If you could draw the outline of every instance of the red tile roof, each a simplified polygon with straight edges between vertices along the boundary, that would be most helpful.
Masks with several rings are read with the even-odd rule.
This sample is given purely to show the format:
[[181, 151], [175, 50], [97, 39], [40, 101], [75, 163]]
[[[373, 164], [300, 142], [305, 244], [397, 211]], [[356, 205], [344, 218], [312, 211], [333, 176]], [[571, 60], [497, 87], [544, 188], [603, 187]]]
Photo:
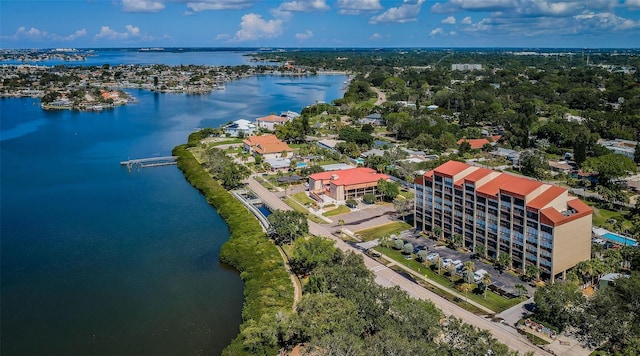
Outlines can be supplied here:
[[285, 117], [283, 117], [275, 115], [272, 115], [274, 114], [263, 117], [257, 118], [256, 121], [271, 122], [285, 122], [289, 120]]
[[482, 139], [460, 139], [456, 142], [459, 146], [462, 142], [467, 142], [471, 145], [471, 149], [481, 149], [485, 143], [486, 144], [490, 143], [489, 139], [484, 138], [480, 138]]
[[262, 154], [277, 153], [285, 151], [286, 152], [291, 152], [294, 150], [288, 146], [285, 142], [281, 141], [274, 135], [264, 135], [260, 136], [250, 136], [243, 140], [243, 143], [253, 148], [257, 153]]
[[502, 173], [501, 174], [482, 185], [480, 187], [476, 187], [476, 192], [486, 195], [486, 196], [497, 197], [499, 191], [502, 186], [516, 177], [506, 174]]
[[565, 215], [551, 207], [544, 209], [540, 211], [541, 214], [540, 219], [541, 223], [553, 226], [558, 226], [592, 214], [593, 212], [592, 208], [587, 205], [583, 202], [577, 198], [567, 201], [567, 206], [575, 211], [569, 215]]
[[564, 188], [556, 186], [551, 185], [551, 186], [539, 195], [530, 201], [526, 206], [539, 210], [562, 194], [568, 191]]
[[465, 181], [474, 183], [480, 180], [495, 171], [485, 168], [478, 168], [478, 169], [464, 177]]
[[509, 193], [509, 195], [514, 195], [519, 196], [524, 198], [528, 194], [541, 187], [543, 184], [537, 181], [531, 179], [520, 177], [513, 177], [513, 179], [507, 182], [500, 187], [500, 190]]
[[451, 160], [437, 167], [433, 170], [437, 173], [450, 177], [452, 177], [457, 174], [458, 174], [472, 166], [465, 163], [460, 162]]
[[[325, 180], [331, 180], [331, 184], [334, 184], [338, 186], [346, 186], [359, 184], [376, 182], [380, 179], [389, 180], [390, 176], [376, 172], [376, 170], [369, 168], [360, 167], [351, 169], [316, 173], [308, 177], [316, 181]], [[330, 179], [334, 176], [334, 179]]]

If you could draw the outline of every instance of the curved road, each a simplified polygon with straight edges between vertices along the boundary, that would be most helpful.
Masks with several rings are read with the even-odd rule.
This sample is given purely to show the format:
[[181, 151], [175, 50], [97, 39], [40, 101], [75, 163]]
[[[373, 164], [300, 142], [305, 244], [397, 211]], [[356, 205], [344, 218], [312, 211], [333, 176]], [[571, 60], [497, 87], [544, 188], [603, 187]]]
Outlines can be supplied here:
[[[311, 234], [328, 237], [335, 241], [337, 247], [344, 251], [348, 251], [362, 255], [366, 266], [375, 274], [375, 281], [382, 286], [398, 286], [415, 298], [429, 300], [442, 310], [445, 315], [457, 317], [474, 326], [488, 331], [499, 341], [512, 349], [522, 354], [532, 352], [537, 355], [552, 355], [529, 342], [523, 337], [518, 334], [516, 330], [506, 325], [493, 322], [485, 318], [476, 315], [464, 309], [411, 281], [403, 277], [384, 265], [371, 258], [333, 235], [322, 225], [309, 221], [309, 230]], [[257, 182], [254, 178], [250, 177], [247, 181], [250, 189], [254, 192], [268, 205], [273, 208], [283, 210], [292, 210], [289, 206]]]

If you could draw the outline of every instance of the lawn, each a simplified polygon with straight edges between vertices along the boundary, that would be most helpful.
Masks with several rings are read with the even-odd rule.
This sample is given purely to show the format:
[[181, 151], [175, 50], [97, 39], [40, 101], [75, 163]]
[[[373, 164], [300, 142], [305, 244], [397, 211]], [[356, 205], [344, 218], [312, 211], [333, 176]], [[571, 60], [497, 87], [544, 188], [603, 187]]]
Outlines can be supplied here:
[[[444, 268], [441, 276], [435, 271], [414, 259], [410, 260], [406, 260], [404, 254], [400, 251], [380, 246], [378, 246], [374, 249], [401, 264], [404, 265], [421, 274], [444, 287], [454, 290], [460, 294], [465, 295], [454, 288], [455, 283], [460, 277], [456, 275], [453, 278], [453, 283], [448, 276], [444, 276]], [[520, 298], [507, 299], [491, 291], [487, 291], [485, 299], [483, 294], [477, 294], [472, 292], [467, 294], [468, 299], [473, 301], [486, 307], [497, 313], [506, 310], [524, 300]]]
[[311, 199], [307, 196], [305, 192], [299, 192], [291, 195], [295, 200], [302, 204], [306, 206], [313, 205], [315, 204], [315, 201]]
[[308, 219], [316, 223], [322, 224], [326, 224], [326, 222], [317, 216], [309, 213], [310, 212], [296, 201], [290, 197], [287, 197], [284, 201], [286, 204], [296, 211], [303, 213], [307, 216]]
[[326, 217], [328, 217], [346, 213], [349, 213], [351, 210], [347, 207], [344, 205], [339, 205], [337, 208], [330, 210], [322, 214]]
[[611, 227], [607, 220], [614, 219], [622, 223], [624, 227], [630, 228], [632, 226], [631, 222], [626, 219], [624, 212], [617, 211], [613, 211], [597, 207], [595, 202], [587, 201], [584, 202], [593, 208], [593, 225], [601, 227]]
[[398, 234], [403, 231], [414, 227], [404, 222], [393, 222], [391, 223], [369, 229], [361, 230], [354, 232], [358, 234], [363, 241], [368, 241], [388, 235], [394, 234]]

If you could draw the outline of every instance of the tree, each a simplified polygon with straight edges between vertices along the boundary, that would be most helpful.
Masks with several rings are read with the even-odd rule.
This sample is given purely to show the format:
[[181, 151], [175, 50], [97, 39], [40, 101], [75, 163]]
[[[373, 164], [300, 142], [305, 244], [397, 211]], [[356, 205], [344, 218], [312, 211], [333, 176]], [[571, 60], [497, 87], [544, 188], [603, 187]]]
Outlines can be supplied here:
[[357, 206], [357, 201], [354, 199], [348, 199], [345, 201], [345, 205], [350, 208], [356, 208]]
[[536, 151], [531, 150], [523, 152], [520, 156], [519, 163], [521, 168], [521, 172], [526, 175], [537, 179], [541, 179], [545, 176], [546, 172], [549, 168], [548, 163], [543, 153]]
[[408, 255], [412, 253], [414, 248], [412, 244], [410, 243], [406, 243], [403, 245], [403, 249], [402, 249], [404, 254]]
[[482, 287], [483, 291], [483, 295], [486, 300], [486, 292], [490, 284], [492, 283], [491, 276], [489, 273], [484, 273], [481, 278]]
[[636, 144], [634, 152], [634, 162], [638, 165], [640, 165], [640, 142]]
[[393, 200], [393, 204], [398, 214], [402, 217], [403, 221], [405, 221], [405, 218], [407, 214], [412, 212], [413, 210], [413, 201], [405, 198], [403, 196], [399, 195]]
[[534, 298], [537, 308], [535, 314], [536, 318], [543, 322], [547, 322], [561, 330], [575, 321], [575, 311], [582, 307], [584, 302], [584, 298], [576, 286], [568, 282], [560, 281], [543, 287], [536, 290]]
[[599, 184], [608, 186], [612, 184], [612, 180], [621, 177], [631, 174], [636, 172], [636, 164], [629, 158], [623, 155], [611, 153], [603, 156], [595, 157], [591, 157], [586, 160], [583, 166], [583, 169], [588, 172], [596, 172], [597, 174]]
[[474, 247], [474, 254], [476, 257], [477, 258], [485, 258], [486, 256], [486, 249], [484, 245], [480, 244], [476, 244]]
[[369, 194], [365, 194], [362, 198], [362, 201], [367, 204], [374, 204], [377, 200], [375, 195], [373, 194], [367, 193]]
[[439, 240], [440, 239], [442, 239], [443, 229], [438, 226], [436, 226], [432, 228], [432, 232], [434, 236], [435, 237]]
[[293, 242], [291, 254], [290, 265], [293, 271], [299, 275], [305, 276], [311, 273], [320, 266], [327, 265], [337, 260], [339, 256], [339, 252], [334, 246], [334, 241], [318, 236], [311, 236], [307, 238], [298, 238]]
[[391, 181], [380, 178], [377, 183], [377, 191], [383, 195], [386, 200], [391, 200], [398, 196], [399, 192], [399, 188], [397, 184]]
[[404, 241], [400, 240], [401, 239], [397, 239], [395, 240], [394, 241], [394, 249], [398, 250], [402, 250], [404, 246]]
[[468, 141], [464, 140], [458, 146], [458, 153], [460, 156], [464, 156], [464, 155], [472, 150], [471, 145]]
[[527, 293], [527, 289], [524, 285], [520, 283], [516, 283], [514, 286], [514, 289], [517, 295], [519, 296], [526, 295]]
[[495, 263], [496, 265], [496, 269], [503, 271], [509, 267], [511, 262], [511, 258], [509, 254], [502, 252], [500, 252]]
[[530, 280], [537, 279], [540, 273], [540, 269], [535, 265], [527, 265], [525, 271], [525, 275], [528, 280]]
[[443, 266], [443, 260], [441, 256], [437, 256], [435, 260], [435, 266], [436, 264], [438, 274], [441, 274], [441, 269]]
[[297, 211], [288, 211], [276, 210], [267, 218], [271, 226], [270, 235], [277, 245], [290, 244], [297, 238], [307, 235], [309, 231], [308, 221], [305, 214]]

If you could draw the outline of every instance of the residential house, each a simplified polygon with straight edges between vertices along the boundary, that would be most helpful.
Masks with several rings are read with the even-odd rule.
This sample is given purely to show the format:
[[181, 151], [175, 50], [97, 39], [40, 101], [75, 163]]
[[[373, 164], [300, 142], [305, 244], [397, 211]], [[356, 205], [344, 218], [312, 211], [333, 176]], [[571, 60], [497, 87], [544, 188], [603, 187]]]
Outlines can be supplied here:
[[607, 140], [601, 139], [597, 142], [614, 153], [623, 155], [633, 160], [634, 159], [635, 149], [638, 143], [637, 141], [633, 141], [620, 139]]
[[235, 121], [231, 124], [224, 127], [224, 132], [229, 135], [235, 137], [244, 137], [249, 136], [254, 134], [256, 130], [256, 125], [250, 121], [244, 119], [240, 119]]
[[454, 161], [449, 161], [415, 179], [415, 227], [420, 230], [433, 231], [438, 228], [445, 237], [461, 235], [464, 247], [473, 250], [475, 246], [482, 245], [489, 257], [496, 258], [500, 254], [509, 254], [512, 268], [525, 273], [528, 266], [533, 265], [540, 269], [544, 277], [553, 280], [580, 262], [590, 259], [591, 243], [592, 209], [577, 198], [569, 195], [567, 189], [526, 178]]
[[256, 123], [258, 128], [265, 129], [273, 132], [278, 125], [283, 125], [290, 120], [286, 117], [274, 115], [267, 115], [269, 116], [261, 117], [256, 119]]
[[345, 170], [324, 172], [313, 174], [309, 176], [309, 191], [319, 195], [326, 195], [337, 201], [344, 201], [350, 199], [362, 198], [366, 194], [373, 194], [380, 198], [381, 194], [377, 190], [378, 181], [381, 179], [390, 180], [390, 176], [379, 173], [375, 169], [359, 167]]
[[255, 155], [260, 155], [265, 159], [278, 158], [287, 156], [287, 155], [294, 150], [288, 146], [285, 142], [281, 141], [274, 135], [264, 135], [260, 136], [250, 136], [243, 140], [243, 150]]
[[386, 124], [385, 120], [382, 118], [381, 114], [377, 113], [373, 113], [359, 120], [359, 124], [363, 125], [365, 124], [369, 124], [375, 126], [382, 126]]

